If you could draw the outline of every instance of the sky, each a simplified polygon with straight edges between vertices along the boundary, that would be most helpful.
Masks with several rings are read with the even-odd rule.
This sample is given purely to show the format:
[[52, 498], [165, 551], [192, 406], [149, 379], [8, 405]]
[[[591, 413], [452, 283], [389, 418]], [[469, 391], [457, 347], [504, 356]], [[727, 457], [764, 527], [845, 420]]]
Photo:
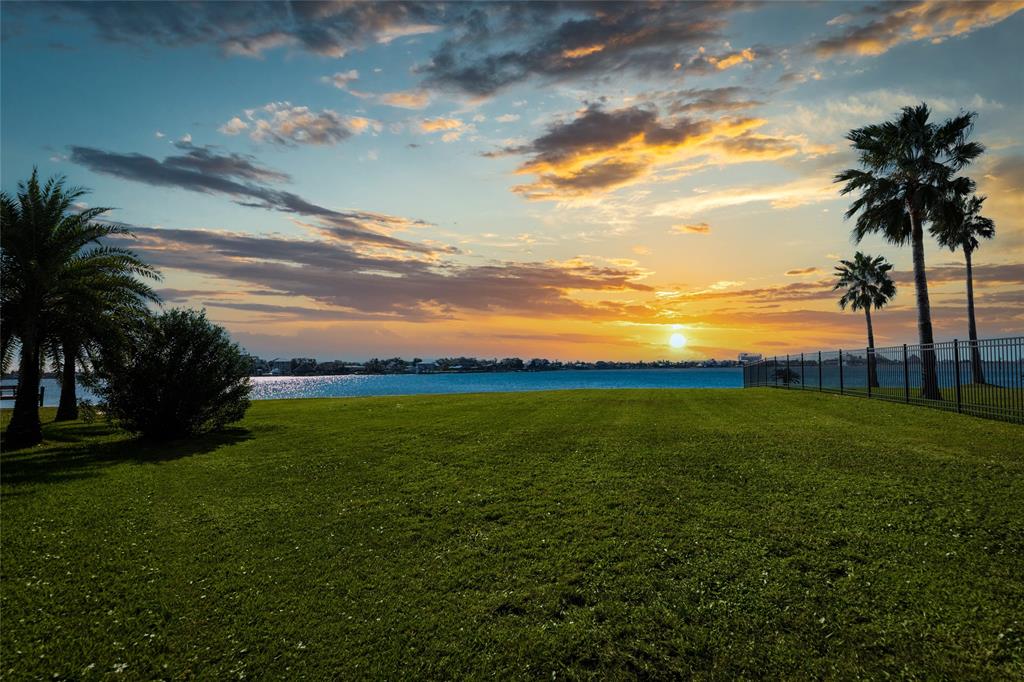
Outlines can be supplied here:
[[[202, 307], [248, 351], [267, 358], [311, 356], [321, 360], [457, 356], [627, 360], [733, 358], [740, 352], [783, 353], [866, 345], [863, 314], [839, 310], [831, 269], [859, 249], [894, 262], [898, 297], [873, 319], [877, 346], [917, 340], [909, 251], [872, 236], [855, 245], [833, 175], [856, 164], [844, 135], [852, 128], [892, 118], [902, 107], [926, 101], [938, 121], [968, 110], [978, 113], [973, 135], [987, 152], [965, 172], [976, 180], [998, 234], [974, 255], [979, 332], [985, 337], [1019, 335], [1024, 327], [1024, 2], [795, 3], [722, 2], [694, 3], [3, 3], [0, 66], [0, 182], [10, 193], [34, 168], [90, 189], [87, 205], [114, 207], [108, 218], [133, 227], [132, 248], [161, 269], [164, 306]], [[926, 253], [936, 338], [966, 337], [963, 256], [929, 243]], [[686, 337], [682, 349], [668, 345], [673, 333]]]

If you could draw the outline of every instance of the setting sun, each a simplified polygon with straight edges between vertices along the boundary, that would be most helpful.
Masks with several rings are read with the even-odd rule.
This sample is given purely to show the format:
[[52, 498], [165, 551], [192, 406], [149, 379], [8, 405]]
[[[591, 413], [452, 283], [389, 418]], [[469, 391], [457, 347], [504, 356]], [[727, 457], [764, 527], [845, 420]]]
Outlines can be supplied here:
[[687, 341], [684, 335], [680, 333], [673, 333], [669, 339], [669, 343], [672, 348], [681, 348], [685, 346]]

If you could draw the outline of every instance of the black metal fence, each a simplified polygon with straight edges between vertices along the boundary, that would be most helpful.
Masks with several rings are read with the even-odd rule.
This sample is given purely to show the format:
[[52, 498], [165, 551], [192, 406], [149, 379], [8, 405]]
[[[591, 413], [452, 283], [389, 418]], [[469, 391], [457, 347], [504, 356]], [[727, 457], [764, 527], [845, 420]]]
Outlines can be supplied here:
[[882, 348], [826, 351], [772, 357], [743, 367], [744, 388], [765, 386], [838, 393], [939, 408], [976, 416], [1024, 424], [1024, 336], [968, 342], [954, 341], [923, 345], [906, 345]]

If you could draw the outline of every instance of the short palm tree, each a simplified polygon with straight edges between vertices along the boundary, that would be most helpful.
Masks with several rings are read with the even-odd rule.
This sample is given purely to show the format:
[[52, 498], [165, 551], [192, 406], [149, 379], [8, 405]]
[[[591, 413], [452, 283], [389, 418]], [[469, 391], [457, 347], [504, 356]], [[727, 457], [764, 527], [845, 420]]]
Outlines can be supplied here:
[[964, 254], [966, 269], [966, 282], [969, 344], [971, 348], [971, 362], [973, 383], [986, 383], [978, 342], [973, 287], [973, 270], [972, 255], [979, 247], [981, 239], [992, 239], [995, 234], [995, 225], [992, 220], [981, 215], [982, 206], [986, 198], [982, 196], [962, 196], [933, 224], [931, 231], [941, 245], [947, 247], [952, 251], [961, 248]]
[[840, 260], [840, 265], [835, 267], [836, 281], [833, 291], [842, 289], [843, 293], [839, 300], [840, 307], [845, 310], [848, 306], [855, 311], [863, 309], [866, 316], [868, 364], [868, 379], [870, 387], [878, 387], [876, 365], [873, 352], [875, 347], [871, 311], [881, 309], [896, 295], [896, 288], [888, 273], [894, 267], [881, 256], [873, 257], [857, 251], [853, 260]]
[[76, 420], [78, 416], [77, 387], [77, 367], [90, 367], [98, 353], [124, 341], [128, 330], [148, 312], [147, 303], [159, 303], [159, 298], [139, 276], [158, 280], [158, 273], [132, 253], [104, 247], [80, 253], [64, 268], [55, 302], [44, 355], [61, 374], [61, 393], [55, 421]]
[[[71, 318], [102, 314], [99, 308], [85, 308], [86, 304], [118, 297], [108, 288], [123, 285], [126, 278], [158, 276], [156, 272], [128, 250], [101, 244], [103, 237], [130, 234], [124, 227], [96, 223], [95, 219], [110, 209], [103, 208], [74, 209], [74, 203], [86, 193], [84, 189], [65, 187], [65, 180], [59, 176], [41, 184], [34, 169], [29, 181], [19, 183], [17, 196], [0, 193], [0, 276], [3, 280], [0, 308], [2, 327], [0, 355], [6, 360], [17, 343], [20, 355], [17, 398], [5, 436], [5, 446], [13, 448], [36, 444], [42, 439], [37, 397], [46, 345], [72, 329]], [[145, 298], [153, 295], [146, 286], [134, 290]], [[89, 291], [106, 287], [109, 291]]]
[[897, 119], [852, 130], [847, 135], [857, 153], [860, 168], [844, 170], [835, 177], [835, 182], [844, 183], [841, 194], [859, 193], [845, 214], [847, 218], [857, 217], [853, 235], [858, 244], [867, 234], [880, 233], [892, 244], [911, 246], [918, 315], [918, 329], [922, 361], [922, 393], [925, 398], [940, 399], [925, 263], [923, 223], [934, 219], [956, 196], [973, 191], [973, 181], [955, 175], [984, 151], [982, 145], [968, 140], [976, 113], [965, 113], [938, 124], [929, 121], [931, 110], [923, 103], [917, 106], [905, 107]]

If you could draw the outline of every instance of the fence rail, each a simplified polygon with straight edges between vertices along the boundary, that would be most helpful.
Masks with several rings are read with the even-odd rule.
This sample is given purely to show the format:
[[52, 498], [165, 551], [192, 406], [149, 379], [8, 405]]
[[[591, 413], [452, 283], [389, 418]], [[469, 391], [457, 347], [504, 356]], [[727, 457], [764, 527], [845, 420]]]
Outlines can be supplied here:
[[836, 393], [933, 407], [976, 416], [1024, 424], [1024, 336], [966, 342], [954, 341], [931, 344], [825, 351], [773, 357], [745, 365], [743, 369], [744, 388], [765, 386]]

